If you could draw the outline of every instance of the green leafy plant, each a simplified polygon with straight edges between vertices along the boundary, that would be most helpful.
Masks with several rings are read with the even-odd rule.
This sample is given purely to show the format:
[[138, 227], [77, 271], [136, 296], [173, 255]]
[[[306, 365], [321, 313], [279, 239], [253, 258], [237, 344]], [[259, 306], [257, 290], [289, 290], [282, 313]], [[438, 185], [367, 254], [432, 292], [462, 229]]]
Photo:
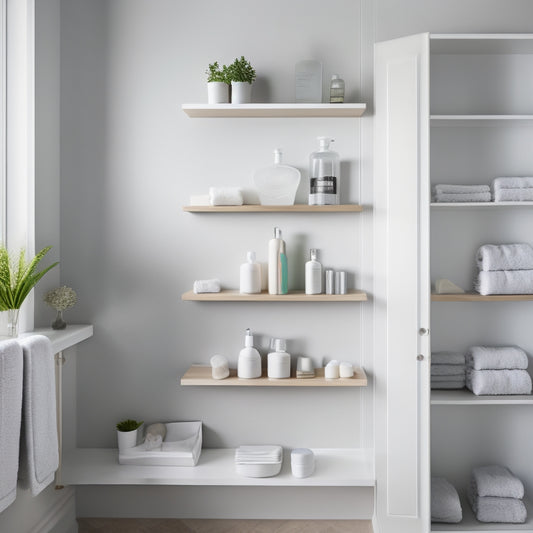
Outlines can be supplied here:
[[139, 428], [143, 423], [143, 421], [138, 421], [131, 419], [126, 419], [116, 424], [116, 429], [119, 431], [123, 432], [127, 432], [135, 430]]
[[40, 272], [36, 272], [37, 266], [51, 248], [51, 246], [46, 247], [39, 252], [29, 263], [26, 262], [25, 251], [21, 250], [17, 261], [12, 261], [5, 246], [0, 245], [0, 311], [4, 311], [12, 309], [19, 309], [31, 290], [46, 273], [58, 264], [57, 261]]
[[247, 61], [243, 55], [240, 59], [236, 58], [234, 62], [230, 65], [227, 68], [230, 81], [241, 82], [247, 82], [251, 84], [256, 78], [256, 72], [248, 60]]
[[227, 84], [231, 83], [228, 77], [228, 67], [224, 64], [221, 68], [216, 60], [215, 62], [209, 65], [207, 70], [205, 71], [208, 77], [207, 80], [209, 82], [222, 82]]

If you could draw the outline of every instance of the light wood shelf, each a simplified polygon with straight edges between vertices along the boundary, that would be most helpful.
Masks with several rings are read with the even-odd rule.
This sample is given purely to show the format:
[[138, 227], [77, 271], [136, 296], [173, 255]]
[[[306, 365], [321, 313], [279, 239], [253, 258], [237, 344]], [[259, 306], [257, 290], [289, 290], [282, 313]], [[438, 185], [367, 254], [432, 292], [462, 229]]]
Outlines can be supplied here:
[[477, 396], [470, 391], [465, 389], [459, 390], [431, 390], [431, 404], [434, 405], [533, 405], [533, 395], [485, 395]]
[[367, 300], [367, 293], [356, 290], [349, 290], [347, 294], [340, 295], [336, 294], [329, 295], [325, 294], [308, 295], [301, 291], [291, 291], [287, 294], [281, 295], [272, 295], [265, 291], [257, 294], [243, 294], [236, 290], [223, 290], [217, 293], [206, 293], [196, 294], [192, 291], [185, 292], [182, 296], [182, 300], [187, 301], [218, 302], [359, 302]]
[[318, 206], [302, 204], [296, 204], [288, 206], [271, 206], [253, 205], [231, 206], [183, 206], [182, 210], [186, 212], [199, 213], [266, 213], [270, 212], [327, 213], [361, 212], [363, 209], [361, 205], [353, 204], [329, 205], [322, 205]]
[[483, 295], [476, 293], [450, 294], [438, 294], [432, 293], [431, 298], [432, 301], [447, 302], [486, 302], [493, 301], [491, 302], [514, 301], [533, 301], [533, 294], [513, 294]]
[[324, 376], [324, 368], [319, 368], [315, 369], [315, 378], [297, 378], [293, 377], [285, 379], [277, 379], [269, 378], [264, 375], [260, 378], [252, 379], [247, 379], [237, 378], [237, 369], [230, 369], [230, 375], [227, 379], [218, 380], [212, 379], [212, 373], [211, 366], [195, 365], [188, 369], [181, 379], [180, 384], [186, 386], [224, 386], [259, 387], [362, 387], [367, 386], [367, 377], [365, 371], [361, 368], [354, 368], [355, 373], [352, 378], [326, 379]]
[[193, 467], [123, 465], [118, 464], [118, 450], [102, 448], [78, 448], [65, 453], [62, 470], [62, 480], [65, 485], [130, 485], [251, 486], [324, 487], [328, 486], [371, 487], [375, 485], [374, 463], [372, 450], [358, 449], [313, 449], [316, 460], [316, 467], [313, 475], [303, 479], [292, 477], [289, 451], [285, 449], [282, 469], [279, 475], [267, 478], [249, 478], [238, 475], [235, 471], [234, 461], [235, 449], [203, 449], [197, 465]]
[[366, 104], [360, 103], [332, 104], [307, 104], [285, 103], [254, 103], [250, 104], [183, 104], [182, 109], [190, 118], [201, 118], [205, 117], [214, 118], [246, 118], [268, 118], [329, 117], [358, 117], [362, 116], [366, 109]]

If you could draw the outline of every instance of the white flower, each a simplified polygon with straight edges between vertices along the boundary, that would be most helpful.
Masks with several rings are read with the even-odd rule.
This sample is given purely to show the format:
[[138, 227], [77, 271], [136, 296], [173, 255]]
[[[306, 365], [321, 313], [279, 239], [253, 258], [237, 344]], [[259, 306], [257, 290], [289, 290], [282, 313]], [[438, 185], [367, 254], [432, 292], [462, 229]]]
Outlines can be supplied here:
[[60, 311], [73, 307], [77, 300], [77, 296], [75, 291], [71, 288], [66, 286], [64, 286], [48, 291], [44, 297], [44, 301], [53, 308]]

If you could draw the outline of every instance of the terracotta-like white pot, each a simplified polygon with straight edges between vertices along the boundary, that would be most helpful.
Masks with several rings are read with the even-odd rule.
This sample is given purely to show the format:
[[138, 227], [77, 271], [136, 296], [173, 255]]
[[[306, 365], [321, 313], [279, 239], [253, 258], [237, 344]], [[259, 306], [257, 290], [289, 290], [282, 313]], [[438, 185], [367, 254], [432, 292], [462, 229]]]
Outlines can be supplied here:
[[134, 430], [125, 432], [117, 430], [117, 435], [118, 445], [119, 451], [124, 450], [135, 447], [137, 445], [139, 433], [140, 428]]
[[208, 100], [208, 104], [229, 103], [229, 85], [223, 82], [207, 82]]
[[242, 104], [251, 103], [252, 84], [245, 82], [237, 82], [233, 81], [231, 85], [231, 103], [236, 104]]

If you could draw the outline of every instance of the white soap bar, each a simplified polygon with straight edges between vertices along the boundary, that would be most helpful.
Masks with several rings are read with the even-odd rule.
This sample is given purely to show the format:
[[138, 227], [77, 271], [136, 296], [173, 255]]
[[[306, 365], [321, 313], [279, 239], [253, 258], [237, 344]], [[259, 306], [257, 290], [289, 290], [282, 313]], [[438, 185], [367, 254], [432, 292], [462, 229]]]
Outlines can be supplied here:
[[215, 355], [210, 359], [210, 363], [212, 367], [212, 378], [218, 380], [228, 378], [230, 373], [229, 370], [229, 364], [228, 360], [225, 356], [221, 355]]
[[340, 378], [349, 378], [353, 377], [354, 373], [353, 365], [351, 363], [345, 362], [341, 362], [339, 366], [339, 372]]
[[325, 378], [328, 379], [336, 379], [340, 377], [339, 370], [339, 363], [336, 361], [331, 361], [326, 365], [325, 370]]
[[194, 206], [210, 206], [210, 199], [209, 195], [191, 195], [190, 198], [189, 205]]

